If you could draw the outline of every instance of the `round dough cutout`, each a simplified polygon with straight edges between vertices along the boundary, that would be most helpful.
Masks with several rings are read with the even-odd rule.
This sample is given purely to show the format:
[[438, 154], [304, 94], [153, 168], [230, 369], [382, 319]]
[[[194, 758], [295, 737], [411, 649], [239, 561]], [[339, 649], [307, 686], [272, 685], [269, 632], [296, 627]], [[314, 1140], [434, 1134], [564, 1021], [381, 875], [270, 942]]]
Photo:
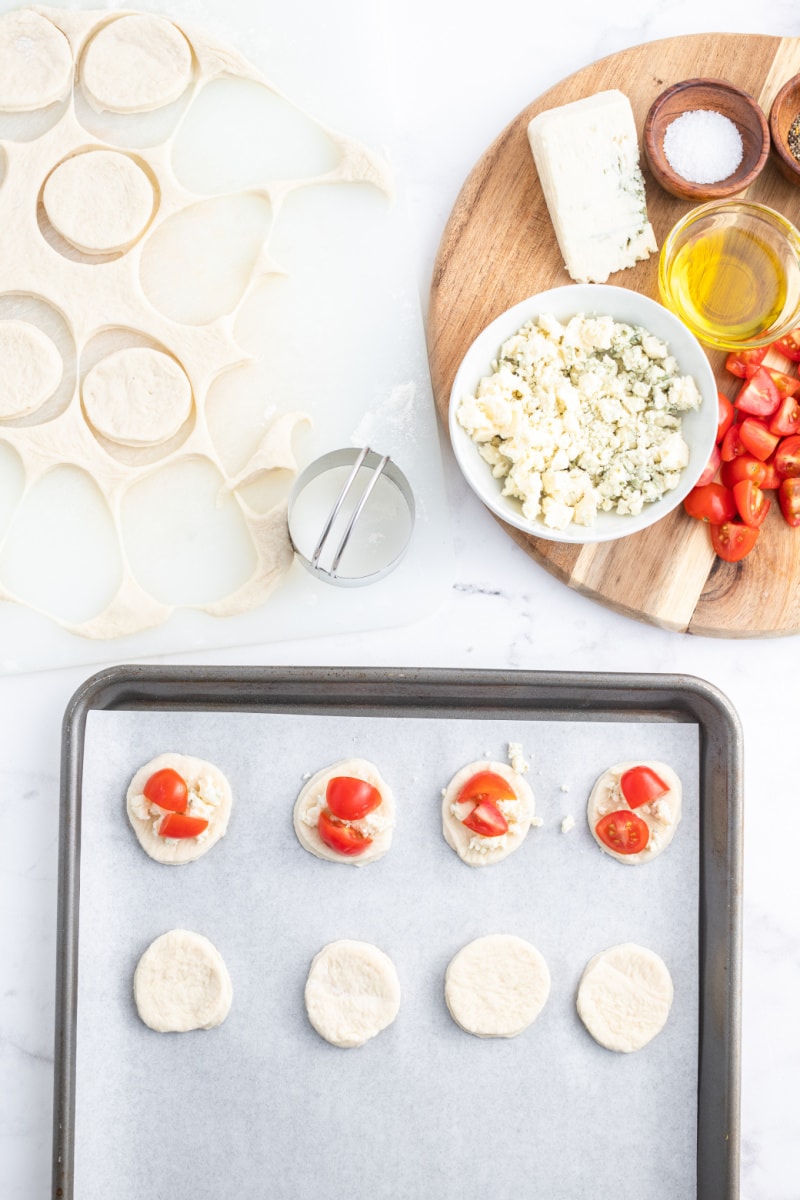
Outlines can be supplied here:
[[96, 110], [123, 113], [152, 111], [178, 99], [190, 84], [192, 77], [192, 50], [186, 38], [172, 22], [155, 14], [138, 13], [119, 17], [103, 27], [90, 42], [82, 61], [81, 84], [88, 101]]
[[141, 957], [135, 970], [133, 984], [134, 998], [139, 1016], [144, 1023], [157, 1032], [186, 1032], [197, 1029], [210, 1029], [222, 1023], [229, 1013], [233, 996], [232, 984], [224, 960], [211, 942], [200, 934], [176, 928], [155, 939]]
[[62, 378], [63, 364], [61, 356], [52, 340], [36, 326], [21, 320], [0, 321], [0, 420], [19, 418], [37, 411], [55, 392]]
[[372, 944], [353, 940], [339, 940], [325, 946], [312, 961], [305, 988], [305, 1003], [309, 1019], [314, 1029], [328, 1042], [342, 1048], [358, 1047], [377, 1035], [395, 1020], [400, 1007], [400, 983], [394, 964], [388, 956]]
[[0, 110], [8, 112], [28, 112], [43, 108], [63, 98], [71, 85], [73, 74], [73, 59], [68, 39], [50, 20], [29, 8], [4, 13], [0, 18]]
[[87, 373], [82, 386], [82, 397], [87, 418], [97, 432], [116, 444], [133, 447], [156, 446], [168, 440], [177, 433], [191, 414], [192, 404], [191, 384], [180, 364], [167, 353], [148, 347], [132, 347], [112, 353], [104, 358]]
[[[390, 848], [395, 824], [395, 805], [393, 793], [375, 765], [365, 759], [353, 758], [339, 761], [315, 773], [299, 792], [293, 811], [293, 822], [296, 835], [303, 848], [323, 860], [354, 866], [362, 866], [382, 858]], [[372, 838], [372, 842], [362, 853], [352, 856], [339, 854], [322, 841], [318, 831], [319, 815], [326, 807], [326, 789], [330, 780], [339, 776], [349, 776], [366, 781], [380, 792], [382, 800], [378, 808], [360, 820], [351, 822], [354, 827]]]
[[627, 943], [612, 947], [592, 958], [583, 972], [577, 995], [577, 1010], [587, 1030], [600, 1045], [610, 1050], [627, 1053], [637, 1051], [649, 1043], [663, 1028], [669, 1015], [674, 995], [672, 980], [666, 964], [655, 952], [633, 943]]
[[482, 1038], [513, 1037], [523, 1032], [537, 1017], [546, 1003], [550, 989], [550, 973], [543, 956], [532, 944], [515, 935], [495, 934], [479, 938], [466, 945], [453, 958], [447, 968], [445, 979], [445, 1001], [454, 1021], [467, 1032]]
[[[225, 834], [229, 821], [232, 803], [232, 793], [229, 783], [219, 768], [204, 760], [169, 752], [160, 755], [138, 769], [129, 786], [126, 799], [128, 817], [140, 844], [150, 857], [163, 864], [178, 865], [195, 860], [210, 850]], [[165, 768], [172, 768], [184, 779], [189, 790], [188, 814], [208, 819], [208, 825], [204, 832], [196, 837], [173, 839], [158, 836], [157, 830], [163, 811], [148, 800], [143, 791], [148, 779], [158, 771]]]
[[[474, 868], [498, 863], [519, 848], [528, 833], [535, 810], [535, 799], [530, 787], [518, 772], [506, 763], [487, 760], [480, 760], [467, 765], [457, 772], [445, 789], [442, 801], [442, 825], [445, 840], [464, 862]], [[517, 801], [499, 801], [498, 805], [509, 824], [508, 832], [497, 837], [486, 837], [475, 833], [463, 824], [463, 816], [469, 814], [472, 805], [458, 805], [457, 799], [463, 787], [471, 777], [483, 771], [495, 773], [507, 780], [517, 797]]]
[[[587, 818], [593, 837], [604, 852], [625, 865], [640, 865], [651, 861], [664, 851], [672, 840], [681, 818], [682, 810], [682, 785], [679, 777], [668, 764], [653, 760], [635, 760], [616, 764], [606, 770], [595, 782], [587, 805]], [[597, 823], [605, 814], [622, 810], [632, 811], [648, 825], [648, 843], [641, 852], [622, 855], [606, 845], [596, 833]], [[624, 772], [638, 765], [649, 766], [670, 789], [664, 796], [651, 803], [640, 806], [632, 810], [621, 792], [619, 782]]]
[[152, 216], [155, 200], [153, 185], [141, 167], [129, 155], [111, 150], [90, 150], [75, 155], [56, 166], [45, 182], [42, 199], [47, 216], [54, 229], [74, 247], [88, 254], [110, 254], [128, 249], [145, 230]]

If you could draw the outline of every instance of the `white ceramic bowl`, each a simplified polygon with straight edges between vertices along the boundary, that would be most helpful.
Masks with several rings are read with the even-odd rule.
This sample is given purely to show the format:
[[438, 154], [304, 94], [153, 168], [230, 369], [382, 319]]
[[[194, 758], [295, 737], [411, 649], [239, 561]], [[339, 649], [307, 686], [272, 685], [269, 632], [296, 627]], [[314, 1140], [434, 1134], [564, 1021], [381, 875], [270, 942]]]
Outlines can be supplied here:
[[[479, 334], [468, 350], [456, 374], [451, 393], [449, 415], [449, 432], [458, 464], [471, 488], [491, 511], [507, 523], [534, 536], [554, 541], [582, 544], [612, 540], [635, 533], [655, 523], [680, 504], [705, 468], [714, 446], [718, 421], [717, 386], [706, 354], [693, 334], [671, 312], [654, 300], [630, 290], [609, 285], [589, 284], [566, 286], [539, 293], [507, 309]], [[682, 415], [682, 432], [690, 450], [690, 460], [677, 487], [643, 509], [639, 515], [619, 515], [614, 512], [599, 512], [592, 526], [570, 525], [564, 530], [550, 529], [543, 521], [524, 518], [520, 501], [502, 495], [503, 480], [496, 479], [473, 441], [456, 419], [458, 404], [465, 395], [474, 394], [481, 378], [492, 373], [491, 363], [498, 355], [501, 345], [531, 318], [546, 312], [563, 321], [575, 315], [610, 315], [618, 321], [641, 326], [666, 342], [682, 373], [693, 377], [703, 398], [700, 409]]]

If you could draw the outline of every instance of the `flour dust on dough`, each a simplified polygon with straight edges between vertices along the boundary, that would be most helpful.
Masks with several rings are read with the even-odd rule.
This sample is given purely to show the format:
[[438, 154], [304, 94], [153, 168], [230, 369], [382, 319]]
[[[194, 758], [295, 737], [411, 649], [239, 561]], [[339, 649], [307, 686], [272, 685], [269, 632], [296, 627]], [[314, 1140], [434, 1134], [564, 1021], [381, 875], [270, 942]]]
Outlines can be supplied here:
[[[150, 857], [163, 864], [178, 865], [193, 861], [208, 852], [226, 833], [230, 817], [233, 799], [230, 784], [222, 772], [214, 764], [195, 757], [168, 752], [155, 757], [136, 772], [127, 790], [126, 803], [128, 817], [140, 844]], [[209, 825], [199, 836], [177, 839], [159, 836], [158, 829], [166, 813], [144, 795], [144, 787], [152, 775], [166, 767], [176, 771], [186, 783], [189, 794], [188, 815], [206, 819]]]
[[[480, 867], [500, 862], [520, 846], [528, 833], [535, 810], [534, 793], [521, 775], [506, 763], [488, 760], [479, 760], [467, 765], [457, 772], [444, 791], [442, 801], [442, 824], [445, 841], [468, 866]], [[510, 785], [518, 799], [497, 802], [508, 823], [508, 831], [500, 836], [486, 837], [471, 830], [463, 824], [463, 818], [473, 808], [474, 804], [459, 804], [458, 798], [465, 784], [474, 776], [482, 772], [489, 772], [502, 776]]]
[[141, 1021], [156, 1032], [185, 1032], [211, 1029], [221, 1024], [230, 1012], [233, 996], [232, 983], [223, 958], [209, 939], [197, 933], [181, 929], [173, 929], [154, 940], [141, 957], [134, 972], [133, 987], [135, 1004]]
[[73, 60], [69, 42], [63, 33], [43, 15], [31, 9], [20, 9], [0, 15], [0, 110], [8, 112], [28, 112], [42, 108], [63, 98], [72, 83]]
[[[339, 761], [318, 771], [305, 783], [296, 800], [293, 812], [293, 822], [296, 835], [302, 847], [320, 859], [352, 866], [362, 866], [382, 858], [390, 848], [396, 819], [396, 812], [393, 792], [373, 763], [361, 758], [353, 758]], [[350, 823], [360, 832], [372, 838], [371, 844], [359, 855], [347, 856], [338, 853], [323, 842], [318, 831], [319, 817], [326, 807], [326, 789], [330, 780], [340, 776], [347, 776], [366, 781], [379, 791], [382, 803], [373, 811], [360, 820]]]
[[481, 1038], [514, 1037], [523, 1032], [537, 1017], [546, 1003], [550, 989], [550, 973], [543, 956], [533, 945], [516, 935], [495, 934], [478, 938], [461, 949], [448, 964], [445, 979], [445, 1001], [454, 1021], [467, 1032]]
[[125, 114], [155, 110], [179, 98], [190, 84], [192, 77], [192, 53], [190, 45], [174, 23], [155, 14], [133, 14], [119, 17], [103, 27], [90, 42], [81, 64], [81, 83], [86, 98], [96, 110]]
[[600, 1045], [610, 1050], [626, 1053], [637, 1051], [649, 1043], [663, 1028], [669, 1015], [674, 995], [673, 983], [667, 965], [655, 952], [634, 943], [625, 943], [610, 948], [594, 956], [584, 969], [577, 995], [577, 1010], [587, 1030]]
[[145, 347], [131, 347], [106, 356], [87, 373], [82, 389], [83, 401], [87, 418], [96, 431], [114, 443], [132, 447], [157, 445], [170, 439], [188, 419], [192, 406], [191, 384], [181, 366], [170, 356], [156, 349]]
[[35, 412], [52, 396], [61, 381], [64, 363], [54, 343], [37, 326], [21, 320], [0, 321], [0, 420], [19, 418]]
[[43, 190], [43, 206], [53, 228], [74, 247], [88, 254], [108, 254], [125, 250], [140, 237], [150, 220], [155, 202], [151, 181], [141, 167], [128, 155], [108, 150], [94, 150], [74, 155], [58, 165], [48, 177]]
[[[642, 865], [653, 860], [669, 846], [680, 822], [682, 813], [682, 785], [679, 776], [668, 764], [659, 761], [637, 760], [617, 763], [602, 773], [593, 786], [587, 805], [587, 820], [595, 841], [605, 853], [625, 865]], [[633, 811], [648, 826], [648, 840], [643, 850], [632, 854], [620, 854], [603, 842], [596, 832], [597, 823], [608, 813], [626, 811]], [[631, 809], [620, 788], [620, 779], [625, 772], [639, 765], [649, 767], [669, 787], [666, 794], [650, 803]]]
[[342, 1048], [359, 1047], [389, 1026], [395, 1019], [399, 1010], [401, 996], [399, 979], [393, 962], [385, 953], [370, 943], [351, 940], [341, 940], [326, 945], [312, 960], [305, 988], [305, 1005], [312, 1027], [328, 1042]]

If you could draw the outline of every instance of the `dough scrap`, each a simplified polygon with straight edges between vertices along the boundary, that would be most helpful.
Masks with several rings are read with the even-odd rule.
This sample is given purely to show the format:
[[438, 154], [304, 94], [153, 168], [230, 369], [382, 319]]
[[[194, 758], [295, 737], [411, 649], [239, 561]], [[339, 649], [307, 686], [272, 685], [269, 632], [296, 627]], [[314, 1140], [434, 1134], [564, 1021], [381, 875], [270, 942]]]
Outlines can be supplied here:
[[[324, 860], [352, 866], [362, 866], [383, 857], [390, 848], [395, 824], [395, 804], [392, 792], [375, 765], [364, 759], [354, 758], [339, 761], [317, 772], [302, 788], [295, 803], [293, 814], [294, 829], [300, 844], [313, 855]], [[376, 788], [383, 798], [380, 806], [361, 820], [351, 823], [356, 827], [373, 838], [372, 844], [361, 854], [354, 856], [344, 856], [337, 853], [325, 844], [319, 836], [317, 825], [320, 812], [325, 806], [325, 795], [328, 782], [336, 776], [348, 776], [364, 780]]]
[[627, 1053], [636, 1051], [648, 1044], [663, 1028], [669, 1015], [674, 995], [672, 979], [664, 961], [653, 951], [633, 943], [627, 943], [612, 947], [594, 956], [584, 969], [577, 995], [577, 1010], [587, 1030], [600, 1045], [610, 1050]]
[[56, 166], [45, 183], [42, 199], [47, 216], [54, 229], [73, 246], [88, 254], [108, 254], [128, 249], [144, 231], [152, 215], [155, 201], [152, 183], [140, 166], [126, 154], [110, 150], [93, 150], [77, 154]]
[[66, 94], [73, 78], [73, 57], [67, 38], [50, 20], [31, 9], [21, 9], [0, 15], [0, 110], [11, 112], [24, 112], [35, 111], [59, 100]]
[[119, 17], [103, 27], [91, 41], [83, 58], [81, 69], [81, 83], [87, 99], [96, 110], [123, 113], [152, 111], [178, 99], [190, 84], [192, 77], [192, 52], [186, 38], [172, 22], [154, 14], [138, 13]]
[[[635, 760], [616, 764], [606, 770], [595, 782], [588, 801], [587, 818], [593, 837], [603, 851], [625, 865], [640, 865], [651, 861], [664, 851], [672, 840], [681, 818], [682, 810], [682, 785], [679, 777], [668, 764], [653, 760]], [[669, 790], [661, 799], [631, 810], [647, 824], [649, 832], [648, 843], [640, 853], [625, 855], [619, 854], [603, 843], [596, 833], [596, 826], [601, 817], [610, 812], [631, 809], [619, 788], [619, 780], [624, 772], [637, 765], [649, 766], [669, 786]]]
[[[464, 862], [473, 867], [480, 867], [500, 862], [520, 846], [528, 833], [535, 810], [534, 794], [522, 776], [506, 763], [487, 760], [480, 760], [467, 765], [457, 772], [445, 789], [442, 802], [442, 825], [445, 840]], [[499, 802], [510, 825], [507, 833], [495, 838], [482, 837], [466, 827], [452, 809], [463, 786], [472, 776], [484, 770], [500, 775], [509, 782], [517, 797], [516, 805], [512, 808], [508, 802]]]
[[387, 955], [370, 943], [350, 940], [339, 940], [325, 946], [312, 961], [305, 988], [305, 1003], [310, 1022], [319, 1035], [333, 1045], [343, 1048], [359, 1047], [394, 1022], [400, 1007], [400, 984], [395, 966]]
[[174, 929], [156, 938], [141, 957], [135, 970], [133, 982], [134, 999], [140, 1019], [155, 1032], [186, 1032], [197, 1029], [210, 1029], [221, 1024], [229, 1013], [233, 997], [233, 988], [224, 960], [212, 943], [202, 935], [182, 929]]
[[21, 320], [1, 320], [0, 325], [0, 420], [23, 417], [38, 410], [53, 394], [61, 381], [63, 370], [62, 358], [52, 340], [36, 326]]
[[82, 387], [83, 402], [88, 420], [100, 434], [117, 444], [136, 447], [161, 444], [176, 434], [191, 414], [192, 391], [190, 382], [181, 366], [170, 356], [158, 350], [146, 347], [132, 347], [110, 354], [95, 365], [87, 374]]
[[[195, 860], [209, 851], [225, 834], [229, 821], [232, 803], [231, 788], [223, 773], [214, 765], [201, 759], [168, 752], [158, 756], [140, 768], [134, 776], [128, 788], [126, 800], [128, 816], [140, 844], [150, 857], [163, 864], [178, 865]], [[207, 829], [198, 837], [182, 839], [161, 838], [154, 830], [157, 816], [161, 814], [160, 808], [153, 813], [143, 789], [149, 777], [162, 768], [172, 768], [180, 774], [189, 788], [189, 814], [205, 817], [209, 822]]]
[[454, 1021], [467, 1032], [481, 1038], [514, 1037], [524, 1031], [537, 1017], [546, 1003], [550, 989], [550, 973], [543, 956], [532, 944], [515, 935], [495, 934], [476, 939], [461, 949], [448, 964], [445, 979], [445, 1001]]

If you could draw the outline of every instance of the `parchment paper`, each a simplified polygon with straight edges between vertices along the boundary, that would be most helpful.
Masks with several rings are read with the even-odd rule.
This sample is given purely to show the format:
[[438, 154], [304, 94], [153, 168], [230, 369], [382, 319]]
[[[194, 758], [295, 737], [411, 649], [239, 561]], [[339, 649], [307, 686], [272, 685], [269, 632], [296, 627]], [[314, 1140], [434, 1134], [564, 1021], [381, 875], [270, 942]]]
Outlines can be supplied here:
[[[76, 1200], [251, 1200], [271, 1198], [458, 1200], [540, 1197], [544, 1200], [681, 1200], [695, 1196], [698, 1038], [698, 728], [692, 724], [384, 717], [150, 712], [91, 712], [87, 724], [82, 806], [75, 1178]], [[183, 867], [158, 865], [141, 851], [126, 817], [124, 795], [137, 767], [167, 749], [212, 760], [228, 775], [236, 797], [228, 835], [203, 858]], [[552, 992], [537, 1022], [515, 1039], [477, 1040], [454, 1025], [443, 1001], [443, 976], [449, 960], [466, 942], [491, 932], [513, 932], [536, 944], [551, 968]], [[386, 858], [362, 868], [322, 862], [301, 849], [292, 829], [292, 806], [307, 774], [354, 753], [375, 761], [395, 792], [399, 823]], [[543, 827], [532, 829], [522, 847], [498, 866], [470, 869], [446, 846], [441, 833], [440, 791], [459, 767], [483, 756], [505, 760], [509, 741], [522, 743]], [[372, 941], [395, 960], [404, 994], [396, 1023], [360, 1049], [342, 1050], [323, 1042], [307, 1021], [302, 996], [309, 963], [321, 946], [340, 937]], [[136, 961], [155, 936], [178, 926], [209, 936], [227, 963], [235, 987], [231, 1014], [215, 1031], [160, 1035], [140, 1023], [131, 996]], [[623, 1056], [600, 1048], [585, 1031], [574, 1006], [582, 969], [596, 952], [623, 941], [640, 942], [665, 958], [675, 985], [675, 1002], [665, 1030], [643, 1051]], [[671, 847], [647, 866], [626, 867], [600, 852], [588, 829], [584, 808], [593, 781], [609, 764], [636, 757], [667, 760], [684, 780], [684, 816]], [[561, 833], [565, 814], [575, 816], [575, 829]]]

